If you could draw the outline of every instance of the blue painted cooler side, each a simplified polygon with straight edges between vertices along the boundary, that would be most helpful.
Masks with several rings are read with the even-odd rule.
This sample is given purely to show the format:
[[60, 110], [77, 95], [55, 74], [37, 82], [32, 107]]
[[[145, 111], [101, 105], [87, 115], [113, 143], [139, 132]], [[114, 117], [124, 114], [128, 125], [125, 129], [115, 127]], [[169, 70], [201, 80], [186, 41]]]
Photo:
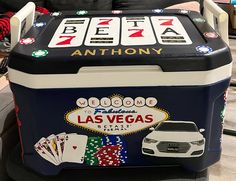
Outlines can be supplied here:
[[149, 166], [172, 165], [180, 165], [190, 170], [199, 171], [206, 168], [220, 159], [221, 149], [221, 140], [223, 119], [222, 116], [225, 103], [224, 95], [229, 83], [229, 79], [228, 79], [206, 86], [168, 86], [146, 87], [110, 87], [106, 88], [50, 89], [41, 89], [35, 90], [11, 83], [11, 88], [13, 92], [18, 110], [18, 117], [21, 124], [19, 124], [22, 137], [22, 146], [24, 153], [24, 164], [40, 173], [47, 175], [52, 175], [57, 173], [64, 168], [89, 168], [97, 166], [90, 166], [85, 164], [65, 163], [55, 166], [40, 157], [34, 149], [34, 144], [43, 137], [46, 137], [52, 134], [58, 134], [62, 132], [83, 134], [89, 137], [103, 137], [104, 134], [93, 131], [69, 124], [65, 120], [65, 114], [76, 108], [76, 100], [81, 97], [86, 98], [95, 97], [99, 99], [117, 94], [126, 97], [132, 97], [133, 99], [137, 97], [155, 97], [157, 100], [157, 107], [166, 111], [169, 115], [169, 120], [178, 121], [191, 121], [195, 123], [199, 129], [206, 129], [202, 134], [205, 139], [205, 150], [202, 156], [198, 157], [185, 158], [155, 157], [142, 154], [142, 141], [151, 131], [147, 129], [121, 136], [126, 145], [127, 153], [127, 160], [125, 164], [121, 164], [121, 166]]

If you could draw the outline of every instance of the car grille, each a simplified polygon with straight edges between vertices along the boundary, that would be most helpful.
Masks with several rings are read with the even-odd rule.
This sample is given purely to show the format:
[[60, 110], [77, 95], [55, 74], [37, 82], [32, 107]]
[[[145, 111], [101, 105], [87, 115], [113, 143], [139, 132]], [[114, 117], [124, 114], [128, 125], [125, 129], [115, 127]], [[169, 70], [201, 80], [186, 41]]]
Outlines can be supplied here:
[[174, 153], [184, 153], [188, 152], [188, 151], [190, 148], [190, 144], [185, 142], [161, 142], [157, 145], [157, 150], [158, 148], [159, 152]]

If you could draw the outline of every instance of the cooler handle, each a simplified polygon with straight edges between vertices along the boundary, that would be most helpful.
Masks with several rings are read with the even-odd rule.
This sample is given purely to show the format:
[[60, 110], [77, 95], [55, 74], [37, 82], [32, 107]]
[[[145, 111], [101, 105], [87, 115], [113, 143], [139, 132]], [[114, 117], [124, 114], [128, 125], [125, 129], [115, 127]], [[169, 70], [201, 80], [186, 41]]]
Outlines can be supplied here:
[[214, 17], [217, 19], [218, 23], [218, 31], [223, 40], [229, 45], [228, 30], [228, 14], [222, 9], [214, 2], [211, 0], [204, 0], [204, 13], [203, 13], [207, 21], [211, 26], [211, 27], [217, 31], [217, 29], [215, 26]]
[[33, 25], [35, 13], [35, 5], [33, 2], [29, 2], [10, 19], [11, 37], [11, 50], [17, 44], [20, 39], [21, 35], [22, 23], [25, 19], [26, 22], [25, 31], [26, 33], [31, 27]]

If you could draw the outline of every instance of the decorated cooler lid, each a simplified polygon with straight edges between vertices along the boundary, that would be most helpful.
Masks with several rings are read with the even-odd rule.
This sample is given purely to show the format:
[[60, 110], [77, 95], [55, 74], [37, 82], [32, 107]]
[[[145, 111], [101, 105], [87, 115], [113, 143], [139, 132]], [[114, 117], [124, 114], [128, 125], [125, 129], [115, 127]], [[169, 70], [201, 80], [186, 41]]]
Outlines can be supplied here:
[[11, 53], [9, 67], [13, 69], [32, 74], [58, 74], [77, 73], [80, 68], [84, 66], [102, 66], [135, 65], [159, 65], [164, 72], [183, 71], [202, 71], [214, 69], [227, 64], [231, 63], [231, 57], [229, 49], [216, 32], [207, 24], [205, 20], [199, 13], [182, 10], [167, 10], [155, 9], [157, 10], [133, 11], [121, 11], [99, 12], [78, 11], [58, 12], [52, 13], [48, 15], [44, 15], [38, 19], [28, 33], [20, 40]]

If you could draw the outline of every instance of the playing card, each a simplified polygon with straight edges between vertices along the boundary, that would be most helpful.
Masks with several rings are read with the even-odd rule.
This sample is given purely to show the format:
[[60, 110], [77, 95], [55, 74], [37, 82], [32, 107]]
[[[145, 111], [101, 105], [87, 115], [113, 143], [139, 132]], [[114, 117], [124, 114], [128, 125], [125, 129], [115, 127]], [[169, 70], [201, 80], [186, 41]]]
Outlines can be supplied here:
[[82, 45], [87, 28], [89, 22], [89, 18], [65, 18], [67, 19], [63, 19], [53, 36], [48, 46], [49, 48], [53, 48], [72, 47], [76, 47]]
[[116, 46], [119, 44], [120, 20], [118, 17], [101, 17], [97, 18], [92, 18], [88, 30], [85, 41], [85, 45], [88, 46]]
[[192, 42], [186, 31], [182, 24], [177, 17], [169, 16], [152, 16], [151, 19], [158, 41], [160, 44], [169, 45], [187, 45], [192, 44]]
[[57, 139], [55, 135], [53, 134], [51, 135], [47, 138], [47, 143], [52, 152], [54, 157], [58, 163], [61, 163], [61, 161], [59, 157], [59, 154], [57, 144]]
[[57, 135], [56, 134], [57, 145], [58, 153], [60, 162], [64, 162], [62, 160], [63, 153], [64, 151], [65, 137], [66, 133], [61, 133]]
[[39, 143], [45, 140], [45, 138], [41, 138], [34, 146], [34, 148], [39, 155], [46, 160], [55, 165], [59, 165], [58, 164], [55, 160], [54, 158], [46, 148]]
[[45, 139], [47, 138], [42, 138], [42, 140], [41, 138], [39, 142], [38, 142], [42, 149], [50, 159], [54, 161], [56, 165], [59, 165], [60, 164], [56, 158], [55, 159], [54, 154], [53, 152], [49, 146], [49, 140]]
[[67, 134], [65, 137], [65, 141], [63, 154], [62, 159], [63, 162], [83, 163], [84, 161], [84, 157], [86, 149], [87, 141], [88, 137], [85, 135], [71, 134]]
[[127, 45], [151, 45], [156, 43], [156, 40], [154, 35], [149, 17], [145, 16], [141, 17], [123, 17], [122, 20], [122, 30], [121, 35], [122, 39], [121, 40], [121, 44], [126, 46]]
[[57, 164], [45, 153], [40, 145], [36, 143], [34, 146], [34, 148], [39, 155], [46, 160], [55, 165]]

